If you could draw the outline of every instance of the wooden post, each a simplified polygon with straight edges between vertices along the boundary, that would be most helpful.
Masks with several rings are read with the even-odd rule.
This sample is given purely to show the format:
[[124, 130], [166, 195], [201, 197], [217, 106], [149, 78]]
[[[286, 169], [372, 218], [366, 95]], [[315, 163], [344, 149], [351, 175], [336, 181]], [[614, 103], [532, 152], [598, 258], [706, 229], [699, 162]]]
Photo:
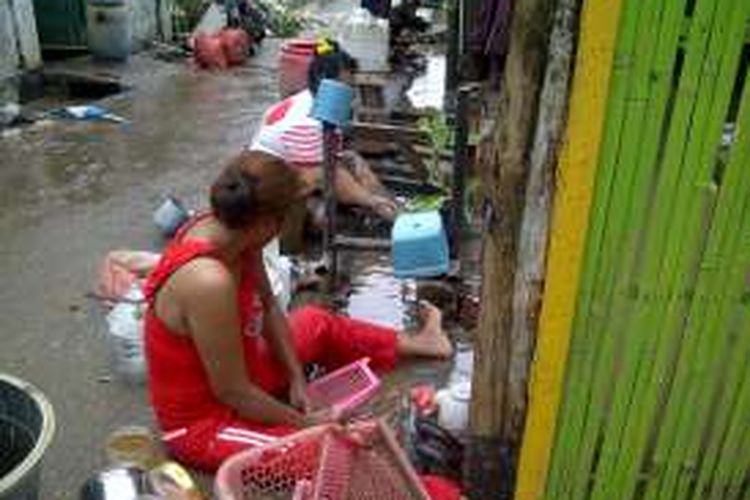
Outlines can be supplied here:
[[464, 226], [465, 186], [466, 167], [468, 162], [468, 141], [469, 129], [468, 116], [471, 96], [473, 89], [465, 84], [458, 89], [457, 98], [457, 105], [455, 125], [452, 181], [451, 206], [451, 224], [450, 231], [452, 243], [451, 248], [451, 257], [458, 256], [461, 231]]
[[567, 114], [571, 71], [574, 54], [574, 43], [577, 24], [577, 0], [558, 0], [549, 42], [548, 59], [540, 98], [538, 115], [531, 153], [522, 222], [519, 238], [517, 268], [514, 286], [514, 301], [511, 334], [510, 370], [507, 426], [509, 435], [517, 435], [522, 432], [526, 416], [529, 375], [535, 341], [544, 280], [555, 173], [560, 145]]
[[541, 84], [547, 47], [547, 36], [553, 0], [520, 0], [516, 3], [510, 30], [510, 41], [496, 124], [491, 143], [481, 148], [479, 168], [491, 212], [484, 235], [482, 265], [482, 308], [475, 346], [476, 360], [473, 383], [467, 468], [470, 496], [477, 499], [497, 498], [512, 490], [512, 467], [500, 468], [508, 462], [500, 460], [520, 444], [520, 433], [512, 432], [513, 426], [507, 425], [508, 391], [513, 310], [513, 296], [518, 242], [526, 189], [528, 149], [533, 135], [539, 89]]
[[335, 131], [335, 127], [331, 124], [323, 122], [324, 158], [324, 195], [326, 222], [324, 230], [324, 257], [328, 263], [331, 279], [329, 284], [332, 288], [336, 284], [338, 267], [337, 250], [335, 243], [336, 219], [336, 215], [337, 205], [334, 186], [335, 180], [336, 158], [337, 147], [336, 146], [337, 137]]
[[446, 59], [445, 92], [445, 107], [449, 109], [453, 107], [453, 101], [455, 97], [455, 91], [458, 85], [459, 77], [458, 64], [460, 57], [460, 11], [463, 0], [446, 0], [448, 7], [448, 43]]

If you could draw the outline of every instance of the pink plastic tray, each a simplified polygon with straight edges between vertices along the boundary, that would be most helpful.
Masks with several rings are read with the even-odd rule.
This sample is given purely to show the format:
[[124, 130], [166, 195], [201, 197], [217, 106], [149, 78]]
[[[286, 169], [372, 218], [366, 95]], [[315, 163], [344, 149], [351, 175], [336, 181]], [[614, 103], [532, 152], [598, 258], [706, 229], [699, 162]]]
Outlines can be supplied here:
[[331, 407], [342, 416], [349, 413], [368, 401], [377, 391], [381, 384], [380, 380], [369, 367], [369, 358], [363, 358], [355, 362], [332, 372], [310, 383], [307, 387], [307, 394], [315, 408]]

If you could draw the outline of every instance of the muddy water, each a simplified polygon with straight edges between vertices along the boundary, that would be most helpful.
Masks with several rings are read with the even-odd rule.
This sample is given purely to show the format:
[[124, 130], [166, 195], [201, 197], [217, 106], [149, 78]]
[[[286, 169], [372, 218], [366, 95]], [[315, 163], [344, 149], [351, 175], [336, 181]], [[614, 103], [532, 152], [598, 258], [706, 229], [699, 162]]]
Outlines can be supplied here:
[[390, 255], [385, 253], [351, 253], [343, 257], [343, 268], [349, 269], [352, 277], [345, 299], [344, 312], [349, 316], [368, 320], [372, 322], [400, 330], [413, 326], [413, 321], [409, 316], [413, 311], [413, 305], [416, 299], [416, 285], [413, 280], [401, 280], [394, 277], [390, 261]]
[[[367, 320], [402, 331], [400, 335], [409, 335], [418, 327], [417, 308], [417, 299], [428, 296], [415, 280], [401, 280], [394, 277], [389, 254], [370, 252], [348, 252], [341, 256], [341, 268], [352, 278], [342, 288], [338, 302], [340, 311], [348, 316]], [[408, 396], [410, 388], [419, 384], [427, 384], [439, 388], [446, 384], [455, 368], [464, 372], [470, 371], [466, 355], [471, 348], [455, 314], [455, 309], [444, 307], [444, 326], [458, 348], [463, 354], [456, 359], [446, 362], [422, 360], [400, 361], [395, 371], [385, 376], [383, 389], [372, 405], [372, 411], [396, 424], [405, 417], [408, 406]]]

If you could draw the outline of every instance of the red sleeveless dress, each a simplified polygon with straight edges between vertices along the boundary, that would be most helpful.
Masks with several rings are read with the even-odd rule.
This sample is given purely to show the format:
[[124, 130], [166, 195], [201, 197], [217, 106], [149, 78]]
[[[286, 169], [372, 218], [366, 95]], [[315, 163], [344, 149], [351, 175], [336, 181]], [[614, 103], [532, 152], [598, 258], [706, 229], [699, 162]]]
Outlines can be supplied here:
[[[288, 426], [269, 426], [241, 418], [229, 407], [220, 402], [214, 395], [200, 356], [190, 336], [174, 332], [154, 313], [154, 302], [160, 288], [176, 270], [197, 257], [217, 256], [214, 244], [206, 240], [185, 237], [185, 232], [199, 219], [195, 219], [183, 228], [165, 250], [160, 261], [147, 280], [145, 291], [148, 304], [145, 320], [145, 343], [150, 399], [167, 448], [179, 460], [187, 465], [209, 471], [215, 470], [227, 456], [250, 446], [263, 445], [296, 430]], [[304, 307], [291, 313], [289, 319], [295, 350], [302, 364], [316, 362], [332, 370], [368, 355], [374, 368], [382, 370], [392, 369], [396, 360], [396, 335], [392, 329], [336, 315], [318, 307]], [[247, 374], [250, 381], [275, 396], [285, 398], [288, 388], [286, 370], [276, 358], [262, 334], [262, 310], [258, 294], [258, 284], [261, 270], [254, 267], [258, 260], [249, 252], [242, 267], [237, 299], [243, 338], [243, 348]]]

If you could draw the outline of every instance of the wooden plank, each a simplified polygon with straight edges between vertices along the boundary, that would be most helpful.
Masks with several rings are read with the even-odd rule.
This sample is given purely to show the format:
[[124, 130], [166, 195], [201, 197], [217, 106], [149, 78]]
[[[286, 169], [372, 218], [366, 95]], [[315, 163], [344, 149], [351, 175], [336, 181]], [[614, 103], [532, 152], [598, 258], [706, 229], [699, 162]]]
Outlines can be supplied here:
[[333, 245], [337, 248], [341, 249], [360, 250], [391, 250], [391, 241], [388, 239], [378, 238], [356, 237], [341, 235], [336, 235], [333, 241]]
[[[585, 416], [584, 402], [587, 398], [595, 358], [596, 340], [589, 335], [588, 323], [594, 297], [597, 272], [599, 266], [600, 248], [607, 225], [607, 213], [615, 172], [615, 159], [619, 144], [619, 132], [623, 124], [627, 86], [631, 72], [631, 61], [635, 46], [640, 0], [633, 0], [617, 7], [623, 9], [616, 49], [609, 48], [608, 58], [612, 67], [611, 85], [604, 129], [595, 137], [601, 141], [596, 171], [590, 227], [586, 237], [582, 274], [577, 307], [572, 326], [570, 354], [567, 360], [569, 374], [566, 384], [566, 395], [560, 411], [560, 428], [557, 434], [547, 493], [552, 499], [564, 496], [572, 487], [576, 453], [578, 444], [573, 436], [580, 435]], [[571, 104], [571, 114], [576, 109], [575, 92]], [[587, 213], [579, 214], [570, 213], [568, 217], [587, 217]], [[549, 265], [550, 273], [554, 272], [554, 264], [551, 259]], [[609, 27], [614, 38], [616, 31], [614, 25]], [[604, 42], [603, 34], [597, 34], [600, 43]], [[544, 307], [548, 300], [545, 293]], [[616, 43], [613, 37], [608, 43]], [[540, 324], [540, 336], [544, 326]]]
[[354, 122], [352, 125], [352, 133], [366, 137], [377, 137], [387, 141], [404, 140], [425, 144], [430, 144], [426, 132], [414, 127], [368, 122]]
[[[648, 226], [643, 253], [644, 263], [641, 273], [625, 270], [638, 279], [632, 283], [640, 288], [639, 295], [645, 299], [637, 302], [626, 325], [628, 338], [619, 376], [626, 383], [616, 386], [612, 415], [612, 425], [608, 428], [602, 455], [611, 467], [601, 471], [599, 487], [594, 490], [594, 497], [607, 498], [613, 494], [629, 496], [636, 489], [642, 458], [665, 383], [670, 377], [672, 352], [679, 343], [681, 324], [679, 319], [684, 301], [670, 295], [691, 285], [695, 255], [700, 249], [702, 209], [706, 200], [710, 203], [711, 193], [706, 197], [696, 187], [695, 178], [703, 165], [714, 165], [710, 162], [699, 163], [700, 149], [706, 142], [708, 118], [714, 96], [714, 74], [710, 78], [696, 77], [700, 83], [698, 95], [678, 95], [676, 103], [677, 112], [684, 108], [693, 117], [686, 121], [677, 120], [672, 122], [677, 137], [689, 132], [687, 143], [678, 141], [666, 144], [671, 149], [675, 163], [666, 162], [661, 166], [662, 172], [672, 169], [667, 177], [670, 182], [657, 184], [654, 209], [649, 218], [654, 224]], [[693, 52], [688, 52], [683, 79], [691, 79], [694, 72], [711, 63], [712, 58], [704, 59], [705, 48], [704, 32], [693, 29]], [[703, 14], [710, 15], [709, 9], [699, 10], [693, 22], [700, 26]], [[722, 44], [714, 44], [714, 50], [707, 52], [720, 59]], [[715, 129], [721, 130], [721, 116], [712, 121]], [[727, 16], [716, 16], [714, 21], [717, 28]], [[661, 327], [670, 311], [675, 320]], [[713, 135], [713, 145], [719, 137], [718, 133]], [[630, 301], [624, 292], [621, 301]], [[654, 373], [654, 365], [662, 370]]]
[[568, 356], [576, 298], [580, 283], [584, 245], [601, 142], [616, 39], [622, 6], [622, 0], [607, 2], [587, 2], [582, 12], [579, 46], [570, 105], [569, 119], [564, 146], [560, 157], [556, 199], [551, 228], [548, 271], [537, 341], [536, 357], [532, 370], [529, 399], [530, 408], [527, 419], [517, 478], [516, 499], [540, 499], [544, 494], [555, 432], [555, 428], [564, 385], [565, 365]]

